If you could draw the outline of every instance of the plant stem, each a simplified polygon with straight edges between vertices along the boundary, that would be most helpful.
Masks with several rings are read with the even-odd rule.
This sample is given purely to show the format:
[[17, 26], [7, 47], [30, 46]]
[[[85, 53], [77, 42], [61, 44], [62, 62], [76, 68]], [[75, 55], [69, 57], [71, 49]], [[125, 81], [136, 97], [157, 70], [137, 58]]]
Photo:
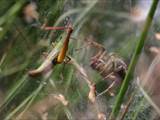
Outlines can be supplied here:
[[142, 32], [138, 43], [136, 47], [136, 49], [131, 60], [131, 62], [129, 66], [129, 68], [122, 84], [120, 91], [118, 95], [113, 109], [111, 114], [110, 119], [116, 119], [116, 118], [118, 115], [120, 108], [122, 102], [125, 94], [128, 88], [130, 80], [132, 79], [132, 74], [134, 70], [136, 64], [138, 60], [140, 54], [144, 45], [144, 43], [145, 41], [150, 27], [153, 19], [153, 17], [155, 13], [159, 0], [153, 0], [151, 7], [146, 20], [143, 31]]

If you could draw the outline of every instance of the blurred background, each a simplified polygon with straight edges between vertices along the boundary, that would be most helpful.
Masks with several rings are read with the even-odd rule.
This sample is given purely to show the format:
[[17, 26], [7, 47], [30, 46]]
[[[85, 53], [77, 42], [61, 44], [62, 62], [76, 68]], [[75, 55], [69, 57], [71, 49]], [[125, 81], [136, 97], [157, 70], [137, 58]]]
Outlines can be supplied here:
[[[95, 41], [104, 47], [106, 51], [106, 56], [114, 52], [128, 67], [134, 50], [141, 33], [148, 12], [152, 2], [152, 0], [71, 0], [9, 0], [11, 1], [1, 0], [0, 3], [0, 119], [11, 120], [69, 120], [103, 120], [108, 119], [113, 107], [117, 93], [121, 84], [118, 84], [112, 88], [114, 92], [113, 94], [107, 92], [102, 95], [98, 95], [109, 87], [108, 86], [112, 83], [110, 79], [104, 79], [104, 76], [100, 74], [101, 71], [96, 70], [90, 66], [92, 58], [102, 49], [88, 44], [88, 40]], [[134, 73], [134, 78], [130, 84], [118, 119], [131, 120], [159, 120], [160, 95], [159, 92], [159, 75], [160, 29], [160, 4], [157, 10], [151, 27], [142, 53]], [[68, 18], [70, 20], [73, 27], [73, 32], [71, 36], [67, 55], [72, 57], [76, 61], [75, 64], [67, 64], [63, 63], [55, 66], [46, 74], [35, 77], [31, 77], [28, 75], [28, 71], [39, 67], [46, 58], [43, 55], [44, 52], [50, 53], [50, 51], [54, 49], [53, 43], [55, 47], [58, 43], [62, 42], [66, 32], [62, 30], [58, 31], [47, 31], [40, 28], [42, 25], [47, 24], [47, 26], [65, 26]], [[96, 98], [96, 102], [92, 103], [88, 100], [88, 95], [91, 88], [90, 87], [84, 78], [84, 75], [95, 84], [97, 97]], [[123, 117], [123, 112], [127, 105], [129, 108]], [[127, 103], [129, 103], [129, 98], [131, 98], [130, 107]], [[78, 63], [79, 67], [75, 67]], [[64, 102], [68, 102], [67, 106]]]

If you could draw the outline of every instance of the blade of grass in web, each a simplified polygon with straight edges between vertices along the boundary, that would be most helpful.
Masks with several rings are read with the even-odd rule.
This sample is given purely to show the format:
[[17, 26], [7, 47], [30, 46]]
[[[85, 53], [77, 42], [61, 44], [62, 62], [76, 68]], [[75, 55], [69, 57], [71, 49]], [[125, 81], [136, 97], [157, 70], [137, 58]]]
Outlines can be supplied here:
[[32, 94], [26, 98], [17, 108], [7, 115], [5, 119], [3, 120], [9, 120], [13, 117], [16, 112], [17, 114], [17, 111], [25, 105], [26, 105], [27, 102], [31, 99], [33, 95]]
[[4, 53], [1, 58], [0, 61], [0, 68], [1, 70], [1, 65], [2, 65], [7, 55], [8, 54]]
[[23, 108], [25, 105], [25, 107], [22, 112], [22, 114], [28, 109], [34, 100], [37, 96], [44, 86], [46, 84], [42, 84], [48, 80], [48, 78], [44, 78], [44, 80], [42, 82], [35, 91], [30, 94], [20, 105], [11, 112], [9, 113], [5, 119], [6, 120], [10, 120], [21, 108], [22, 110], [22, 106]]
[[153, 107], [160, 116], [160, 109], [156, 104], [155, 102], [154, 104], [154, 102], [151, 97], [152, 96], [148, 96], [150, 95], [142, 88], [143, 87], [139, 85], [139, 88], [142, 93], [143, 93], [144, 97], [150, 104], [150, 105], [154, 106]]
[[3, 70], [2, 76], [8, 76], [23, 70], [27, 67], [28, 63], [26, 61], [26, 63], [19, 65], [13, 67], [15, 68], [12, 68], [8, 70], [8, 69], [4, 71]]
[[145, 41], [150, 27], [153, 19], [153, 17], [155, 13], [159, 0], [153, 0], [153, 3], [152, 4], [146, 20], [144, 27], [142, 32], [138, 43], [136, 47], [136, 49], [131, 60], [131, 62], [129, 66], [129, 68], [126, 75], [124, 80], [120, 89], [120, 91], [118, 95], [113, 109], [111, 114], [110, 119], [116, 119], [116, 118], [118, 115], [120, 108], [121, 105], [124, 97], [129, 85], [130, 80], [132, 79], [132, 75], [136, 64], [138, 60], [140, 54], [144, 45], [144, 43]]
[[[15, 85], [9, 90], [8, 91], [7, 95], [4, 100], [2, 104], [0, 106], [0, 110], [1, 110], [11, 101], [12, 101], [13, 98], [20, 92], [21, 92], [21, 90], [25, 85], [28, 81], [28, 75], [24, 75], [20, 80], [17, 80]], [[17, 72], [17, 70], [25, 69], [26, 67], [29, 63], [29, 61], [34, 53], [40, 49], [33, 51], [32, 51], [30, 55], [29, 54], [27, 59], [26, 57], [26, 61], [28, 62], [26, 62], [22, 65], [19, 66], [12, 69], [12, 68], [9, 70], [3, 71], [2, 75], [4, 76], [11, 75], [13, 73]]]
[[137, 111], [132, 115], [132, 117], [133, 115], [132, 120], [136, 120], [137, 118], [139, 112], [140, 114], [142, 107], [143, 103], [144, 105], [145, 99], [143, 96], [142, 100], [139, 101], [139, 105], [136, 109], [135, 111]]
[[18, 93], [18, 91], [19, 93], [27, 81], [27, 75], [26, 75], [24, 76], [23, 77], [23, 78], [19, 80], [15, 86], [9, 91], [7, 96], [4, 100], [4, 101], [0, 106], [0, 111], [3, 110], [4, 107], [15, 97]]

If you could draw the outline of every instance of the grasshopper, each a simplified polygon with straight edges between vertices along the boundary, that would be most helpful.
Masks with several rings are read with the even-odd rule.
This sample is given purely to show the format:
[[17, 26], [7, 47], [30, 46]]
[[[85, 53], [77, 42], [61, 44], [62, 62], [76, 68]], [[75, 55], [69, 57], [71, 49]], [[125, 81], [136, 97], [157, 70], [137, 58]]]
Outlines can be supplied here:
[[59, 43], [58, 44], [48, 55], [45, 60], [40, 66], [39, 68], [32, 70], [31, 70], [27, 73], [31, 76], [35, 76], [39, 75], [43, 73], [45, 73], [49, 70], [52, 65], [55, 65], [63, 63], [64, 59], [65, 59], [68, 48], [70, 38], [73, 31], [73, 29], [71, 25], [66, 26], [68, 27], [46, 27], [46, 26], [41, 29], [48, 30], [67, 30], [67, 34], [65, 38], [64, 39], [63, 45], [61, 42]]

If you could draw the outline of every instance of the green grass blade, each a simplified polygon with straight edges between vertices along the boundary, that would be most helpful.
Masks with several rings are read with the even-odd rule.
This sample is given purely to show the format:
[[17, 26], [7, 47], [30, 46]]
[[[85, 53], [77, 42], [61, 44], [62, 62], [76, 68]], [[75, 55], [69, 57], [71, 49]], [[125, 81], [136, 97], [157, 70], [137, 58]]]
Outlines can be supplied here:
[[0, 32], [0, 42], [7, 31], [8, 31], [10, 26], [11, 26], [15, 19], [18, 14], [18, 13], [21, 9], [21, 8], [25, 2], [24, 0], [20, 0], [14, 4], [1, 18], [0, 16], [0, 26], [3, 26], [4, 25], [3, 31]]
[[8, 95], [7, 96], [4, 100], [4, 101], [0, 106], [0, 110], [4, 110], [3, 109], [11, 100], [12, 102], [12, 100], [21, 90], [27, 81], [27, 75], [25, 75], [21, 80], [20, 78], [19, 82], [17, 82], [17, 84], [10, 90]]
[[123, 82], [119, 93], [116, 100], [115, 105], [112, 111], [111, 115], [111, 119], [115, 119], [117, 116], [119, 112], [121, 104], [123, 100], [125, 94], [128, 88], [130, 80], [131, 80], [133, 71], [134, 71], [135, 66], [138, 60], [140, 54], [144, 45], [144, 43], [145, 41], [150, 27], [153, 19], [153, 17], [155, 13], [159, 0], [153, 0], [153, 3], [152, 4], [146, 20], [143, 31], [142, 32], [140, 38], [136, 47], [136, 49], [131, 60], [131, 62], [129, 66], [129, 68], [125, 77], [124, 82]]

